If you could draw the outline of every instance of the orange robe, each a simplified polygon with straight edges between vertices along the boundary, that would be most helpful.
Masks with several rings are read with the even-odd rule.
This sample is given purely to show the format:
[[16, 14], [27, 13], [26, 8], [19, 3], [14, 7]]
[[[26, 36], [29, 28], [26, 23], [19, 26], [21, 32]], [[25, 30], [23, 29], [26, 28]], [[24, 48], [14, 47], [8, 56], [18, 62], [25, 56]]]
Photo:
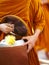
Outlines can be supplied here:
[[49, 5], [47, 4], [42, 4], [43, 11], [45, 16], [45, 22], [46, 20], [45, 25], [45, 26], [43, 31], [40, 36], [40, 40], [41, 39], [39, 43], [39, 45], [41, 48], [45, 48], [47, 52], [48, 51], [49, 53]]
[[45, 18], [46, 22], [45, 26], [44, 31], [45, 42], [45, 46], [48, 52], [49, 52], [49, 5], [43, 5], [43, 10], [45, 14]]
[[[35, 3], [35, 9], [33, 10], [34, 7], [33, 7], [34, 4], [33, 4], [33, 0], [32, 1], [31, 3], [32, 4], [30, 8], [30, 21], [32, 21], [34, 19], [34, 22], [32, 23], [34, 28], [34, 30], [37, 28], [41, 29], [42, 32], [41, 33], [39, 36], [38, 40], [37, 40], [35, 47], [34, 47], [37, 50], [45, 48], [45, 43], [43, 44], [44, 41], [44, 38], [43, 38], [44, 36], [42, 35], [43, 31], [42, 31], [44, 26], [45, 27], [45, 16], [44, 16], [44, 13], [43, 10], [41, 9], [41, 4], [40, 1], [38, 0], [37, 1], [35, 0], [36, 1]], [[33, 15], [35, 15], [35, 19]], [[35, 12], [35, 14], [33, 12]], [[37, 3], [37, 2], [39, 2]], [[32, 15], [32, 14], [34, 14]], [[41, 21], [39, 22], [39, 21]], [[39, 4], [38, 4], [39, 3]], [[38, 7], [39, 6], [39, 7]], [[36, 15], [35, 14], [36, 14]], [[43, 22], [42, 22], [43, 21]]]
[[[48, 1], [44, 3], [43, 1], [43, 4], [40, 0], [42, 8], [44, 13], [45, 19], [46, 23], [45, 21], [45, 25], [44, 29], [40, 35], [37, 43], [35, 47], [37, 50], [45, 49], [48, 53], [49, 51], [49, 0], [47, 0]], [[45, 1], [46, 1], [46, 0], [45, 0]]]
[[[35, 29], [40, 29], [42, 31], [45, 24], [45, 22], [42, 10], [40, 5], [37, 1], [39, 0], [0, 0], [0, 23], [2, 18], [2, 17], [8, 15], [15, 15], [21, 17], [26, 23], [29, 29], [28, 33], [29, 31], [29, 35], [32, 35], [33, 34], [32, 31], [33, 28], [35, 32]], [[35, 51], [34, 48], [33, 48], [28, 55], [29, 63], [31, 65], [39, 65], [38, 59]], [[3, 40], [3, 35], [5, 34], [2, 34], [2, 37], [0, 34], [0, 40], [2, 38]]]

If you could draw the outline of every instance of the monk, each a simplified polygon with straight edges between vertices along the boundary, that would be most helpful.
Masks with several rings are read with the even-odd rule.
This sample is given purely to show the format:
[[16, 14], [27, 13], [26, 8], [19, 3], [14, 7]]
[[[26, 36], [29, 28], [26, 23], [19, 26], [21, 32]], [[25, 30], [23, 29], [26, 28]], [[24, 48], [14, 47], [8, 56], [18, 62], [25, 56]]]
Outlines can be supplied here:
[[46, 20], [44, 30], [42, 32], [39, 37], [38, 42], [38, 44], [37, 42], [35, 47], [37, 50], [41, 50], [44, 49], [46, 53], [47, 58], [49, 59], [49, 0], [40, 0], [41, 4], [45, 17], [45, 22]]
[[[44, 18], [42, 9], [39, 2], [37, 1], [39, 0], [0, 0], [0, 21], [1, 23], [2, 18], [7, 15], [13, 15], [18, 16], [24, 20], [27, 25], [29, 29], [29, 31], [27, 32], [29, 32], [28, 36], [21, 38], [23, 39], [27, 39], [28, 41], [24, 44], [28, 44], [28, 51], [27, 49], [28, 55], [29, 65], [39, 65], [39, 63], [38, 58], [34, 49], [35, 43], [37, 41], [38, 37], [43, 30], [45, 23], [45, 19]], [[1, 31], [4, 32], [0, 35], [0, 39], [1, 41], [4, 37], [4, 34], [6, 34], [12, 31], [13, 29], [13, 25], [2, 23], [4, 24], [0, 24], [0, 33]], [[4, 27], [3, 28], [3, 26], [4, 26]]]
[[[46, 54], [49, 59], [49, 52], [48, 54], [49, 50], [49, 0], [41, 0], [41, 4], [45, 15], [45, 19], [46, 23], [45, 21], [45, 26], [43, 31], [41, 35], [42, 35], [42, 37], [44, 40], [43, 44], [45, 45], [43, 45], [46, 49]], [[41, 40], [42, 42], [42, 39]], [[42, 44], [41, 43], [41, 45], [42, 45]]]

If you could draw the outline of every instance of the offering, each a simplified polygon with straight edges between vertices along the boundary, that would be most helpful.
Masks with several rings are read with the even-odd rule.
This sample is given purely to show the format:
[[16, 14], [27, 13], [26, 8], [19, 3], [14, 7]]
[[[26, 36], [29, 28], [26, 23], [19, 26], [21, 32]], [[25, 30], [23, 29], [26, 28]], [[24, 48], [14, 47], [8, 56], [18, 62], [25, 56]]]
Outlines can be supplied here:
[[14, 45], [16, 39], [15, 36], [11, 35], [7, 35], [5, 38], [5, 42], [9, 45]]

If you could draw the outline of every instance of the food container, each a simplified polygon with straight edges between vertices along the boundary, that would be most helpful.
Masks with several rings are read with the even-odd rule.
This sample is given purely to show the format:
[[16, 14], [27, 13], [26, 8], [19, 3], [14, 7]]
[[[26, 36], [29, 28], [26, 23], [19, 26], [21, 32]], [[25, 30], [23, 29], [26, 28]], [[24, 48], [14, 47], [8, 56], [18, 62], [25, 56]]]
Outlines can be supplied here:
[[25, 46], [23, 45], [24, 41], [22, 40], [17, 40], [14, 45], [10, 46], [7, 45], [5, 41], [6, 40], [2, 40], [0, 43], [0, 65], [28, 65], [28, 61], [27, 50], [27, 46]]
[[[24, 41], [22, 40], [18, 40], [21, 39], [22, 39], [23, 36], [26, 36], [31, 33], [29, 32], [30, 30], [28, 26], [23, 19], [20, 19], [22, 18], [14, 15], [7, 15], [3, 17], [1, 21], [1, 23], [5, 23], [14, 24], [14, 31], [13, 29], [12, 33], [10, 32], [9, 34], [11, 35], [12, 34], [13, 35], [16, 37], [16, 43], [15, 41], [14, 45], [9, 45], [4, 41], [6, 40], [2, 40], [0, 43], [0, 65], [28, 65], [28, 61], [27, 50], [27, 46], [25, 46], [23, 45]], [[13, 33], [14, 33], [15, 34], [13, 34]], [[6, 37], [6, 34], [5, 35]], [[7, 34], [7, 35], [8, 35], [8, 34]]]

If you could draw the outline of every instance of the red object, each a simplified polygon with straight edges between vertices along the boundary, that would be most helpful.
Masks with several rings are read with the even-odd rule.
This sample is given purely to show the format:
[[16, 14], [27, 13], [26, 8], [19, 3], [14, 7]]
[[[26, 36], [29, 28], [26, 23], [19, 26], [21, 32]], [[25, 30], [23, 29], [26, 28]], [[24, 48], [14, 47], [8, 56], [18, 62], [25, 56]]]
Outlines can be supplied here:
[[0, 48], [0, 65], [28, 65], [28, 60], [27, 51], [26, 53], [27, 47], [25, 46], [20, 46], [16, 47], [4, 47]]

